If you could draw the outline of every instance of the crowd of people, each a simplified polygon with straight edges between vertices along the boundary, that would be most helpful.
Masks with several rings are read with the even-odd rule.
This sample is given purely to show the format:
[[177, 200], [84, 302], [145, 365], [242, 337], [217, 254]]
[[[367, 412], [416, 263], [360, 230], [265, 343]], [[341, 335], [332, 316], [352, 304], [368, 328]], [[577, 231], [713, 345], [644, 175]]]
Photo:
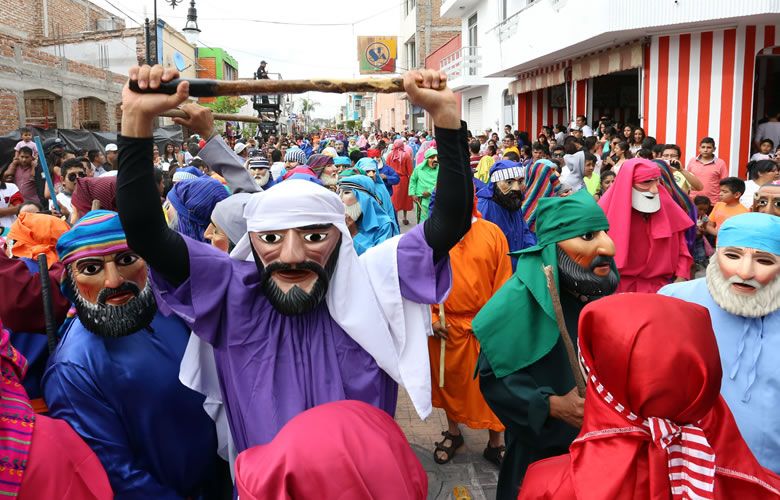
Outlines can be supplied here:
[[[448, 425], [430, 451], [436, 464], [448, 464], [465, 443], [462, 427], [487, 430], [483, 457], [499, 469], [498, 499], [780, 498], [780, 422], [772, 416], [780, 380], [772, 360], [780, 345], [780, 161], [773, 138], [758, 137], [745, 179], [735, 178], [708, 136], [685, 164], [678, 144], [662, 144], [639, 128], [602, 119], [592, 127], [582, 115], [569, 126], [544, 126], [533, 141], [525, 131], [469, 131], [442, 73], [425, 69], [403, 75], [408, 98], [432, 116], [432, 131], [322, 132], [223, 139], [209, 109], [188, 102], [188, 82], [181, 82], [174, 96], [153, 93], [158, 84], [179, 76], [175, 70], [144, 66], [129, 72], [147, 94], [124, 89], [121, 135], [103, 151], [71, 152], [61, 140], [49, 139], [39, 153], [27, 129], [0, 177], [0, 283], [5, 295], [0, 304], [0, 494], [30, 498], [397, 498], [424, 499], [429, 492], [426, 472], [393, 418], [402, 387], [421, 420], [440, 407]], [[154, 117], [178, 105], [189, 117], [174, 120], [192, 133], [184, 143], [154, 144]]]

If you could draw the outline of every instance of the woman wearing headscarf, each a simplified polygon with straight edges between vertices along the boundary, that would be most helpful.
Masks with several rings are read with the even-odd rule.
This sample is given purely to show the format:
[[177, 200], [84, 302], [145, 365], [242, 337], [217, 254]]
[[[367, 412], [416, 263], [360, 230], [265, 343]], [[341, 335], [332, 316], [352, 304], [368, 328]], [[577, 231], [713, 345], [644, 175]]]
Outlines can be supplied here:
[[204, 233], [210, 222], [211, 213], [218, 202], [228, 197], [227, 189], [217, 180], [205, 176], [197, 179], [178, 182], [169, 193], [167, 198], [171, 205], [176, 210], [178, 221], [177, 231], [184, 235], [201, 242], [205, 241]]
[[428, 486], [426, 473], [397, 424], [385, 413], [363, 402], [346, 400], [323, 404], [303, 412], [291, 419], [269, 443], [246, 450], [239, 455], [236, 464], [236, 485], [239, 497], [243, 500], [323, 499], [360, 500], [366, 499], [383, 500], [421, 500], [426, 498]]
[[413, 209], [413, 203], [411, 198], [408, 193], [409, 181], [414, 169], [412, 162], [412, 155], [406, 151], [406, 146], [402, 139], [396, 139], [393, 143], [392, 149], [387, 161], [388, 165], [399, 175], [400, 181], [393, 193], [392, 198], [392, 203], [396, 211], [402, 211], [402, 221], [404, 225], [408, 225], [407, 212]]
[[522, 206], [523, 218], [531, 231], [535, 233], [536, 211], [538, 202], [541, 198], [556, 196], [560, 185], [559, 176], [557, 172], [557, 165], [551, 161], [546, 159], [542, 159], [536, 161], [528, 170], [526, 177], [526, 190]]
[[[741, 436], [730, 410], [720, 394], [722, 375], [720, 357], [709, 314], [703, 307], [677, 299], [653, 294], [617, 294], [594, 302], [584, 307], [579, 320], [579, 342], [580, 361], [587, 383], [582, 427], [568, 454], [540, 461], [529, 468], [519, 495], [520, 499], [636, 500], [689, 499], [780, 499], [780, 478], [760, 465]], [[684, 383], [680, 383], [680, 370], [684, 371]]]

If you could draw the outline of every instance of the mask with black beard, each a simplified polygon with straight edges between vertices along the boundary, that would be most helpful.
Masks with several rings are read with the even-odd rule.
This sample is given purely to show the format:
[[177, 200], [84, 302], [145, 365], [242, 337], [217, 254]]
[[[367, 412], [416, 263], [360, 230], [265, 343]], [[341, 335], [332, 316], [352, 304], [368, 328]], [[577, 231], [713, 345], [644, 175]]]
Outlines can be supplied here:
[[[98, 295], [97, 303], [92, 303], [84, 299], [79, 293], [69, 271], [66, 278], [75, 298], [74, 303], [80, 320], [87, 330], [103, 338], [116, 338], [130, 335], [148, 327], [152, 322], [157, 312], [157, 304], [148, 278], [144, 290], [140, 290], [136, 284], [129, 282], [125, 282], [117, 288], [111, 289], [102, 289]], [[115, 306], [105, 303], [110, 297], [130, 291], [136, 296], [124, 304]]]
[[[330, 280], [335, 270], [338, 259], [340, 244], [340, 239], [324, 268], [316, 262], [308, 261], [292, 265], [279, 262], [272, 262], [267, 267], [263, 266], [254, 248], [252, 250], [257, 267], [261, 274], [261, 286], [266, 296], [276, 310], [282, 314], [288, 316], [304, 314], [313, 311], [322, 301], [326, 295]], [[310, 292], [306, 292], [297, 286], [293, 286], [287, 293], [283, 292], [272, 278], [273, 272], [278, 271], [292, 270], [294, 269], [314, 271], [318, 277]]]
[[523, 198], [522, 193], [519, 191], [510, 190], [507, 194], [502, 193], [496, 186], [494, 190], [493, 200], [502, 207], [510, 211], [516, 211], [521, 209]]
[[[600, 255], [594, 258], [589, 269], [584, 268], [578, 264], [564, 251], [559, 246], [557, 248], [560, 288], [580, 296], [586, 297], [589, 301], [613, 294], [617, 289], [619, 282], [619, 277], [614, 269], [613, 258]], [[596, 275], [593, 271], [596, 267], [605, 264], [610, 264], [611, 272], [604, 277]]]

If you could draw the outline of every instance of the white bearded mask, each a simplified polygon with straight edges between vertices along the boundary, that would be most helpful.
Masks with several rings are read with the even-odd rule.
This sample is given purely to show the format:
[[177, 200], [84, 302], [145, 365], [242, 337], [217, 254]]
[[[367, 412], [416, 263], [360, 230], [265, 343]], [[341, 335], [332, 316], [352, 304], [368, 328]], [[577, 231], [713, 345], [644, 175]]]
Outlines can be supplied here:
[[659, 194], [646, 191], [641, 191], [632, 187], [632, 207], [639, 212], [649, 214], [655, 213], [659, 211], [661, 207], [661, 202]]
[[[773, 260], [771, 254], [765, 254], [767, 262], [761, 263], [761, 257], [756, 257], [753, 249], [738, 247], [727, 247], [718, 249], [711, 259], [706, 271], [707, 286], [714, 301], [723, 309], [729, 313], [744, 317], [758, 318], [763, 317], [780, 309], [780, 256], [774, 256]], [[760, 266], [764, 267], [749, 278], [741, 276], [734, 270], [738, 267], [743, 266], [746, 260], [753, 260], [752, 266]], [[774, 260], [774, 264], [767, 261]]]

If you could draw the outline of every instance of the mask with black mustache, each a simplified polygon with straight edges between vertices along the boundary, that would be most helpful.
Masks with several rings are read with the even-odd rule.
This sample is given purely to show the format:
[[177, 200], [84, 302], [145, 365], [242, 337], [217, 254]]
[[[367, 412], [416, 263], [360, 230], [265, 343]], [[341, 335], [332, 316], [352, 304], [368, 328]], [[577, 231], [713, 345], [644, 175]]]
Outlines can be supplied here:
[[[130, 335], [150, 326], [157, 312], [157, 304], [150, 283], [148, 278], [144, 289], [140, 290], [136, 284], [131, 282], [125, 282], [116, 288], [104, 288], [99, 292], [96, 303], [89, 302], [81, 296], [69, 272], [67, 272], [68, 285], [73, 292], [75, 306], [78, 314], [78, 318], [87, 330], [101, 337], [108, 338], [116, 338]], [[130, 292], [135, 296], [123, 305], [112, 305], [106, 303], [111, 297]]]
[[[591, 263], [589, 268], [585, 268], [576, 263], [568, 254], [559, 247], [557, 248], [560, 288], [576, 295], [586, 297], [589, 301], [613, 294], [618, 287], [619, 277], [615, 270], [613, 258], [601, 255], [596, 256]], [[599, 276], [593, 272], [600, 265], [610, 265], [610, 272], [605, 276]]]
[[502, 207], [510, 211], [516, 211], [521, 209], [523, 198], [522, 192], [518, 191], [512, 190], [505, 194], [496, 186], [494, 190], [493, 200]]
[[[267, 298], [274, 308], [283, 315], [290, 316], [304, 314], [312, 311], [320, 304], [325, 297], [328, 289], [330, 280], [335, 270], [338, 258], [340, 242], [330, 256], [324, 268], [316, 262], [306, 261], [294, 265], [278, 262], [272, 262], [267, 266], [263, 266], [253, 246], [252, 249], [256, 264], [261, 274], [261, 286]], [[279, 271], [288, 271], [290, 270], [305, 270], [315, 272], [318, 278], [312, 286], [311, 291], [307, 292], [296, 285], [286, 292], [282, 291], [273, 278], [273, 273]]]

